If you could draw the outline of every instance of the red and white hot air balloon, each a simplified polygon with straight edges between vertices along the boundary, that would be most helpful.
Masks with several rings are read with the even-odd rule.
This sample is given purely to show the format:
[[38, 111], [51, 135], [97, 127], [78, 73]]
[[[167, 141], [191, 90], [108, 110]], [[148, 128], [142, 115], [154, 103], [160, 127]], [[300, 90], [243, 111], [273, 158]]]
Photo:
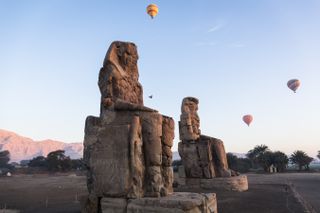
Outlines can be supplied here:
[[249, 114], [245, 115], [244, 115], [242, 119], [249, 127], [250, 124], [253, 120], [253, 116]]
[[296, 91], [300, 85], [300, 81], [297, 79], [292, 79], [287, 82], [287, 86], [295, 93], [296, 93]]

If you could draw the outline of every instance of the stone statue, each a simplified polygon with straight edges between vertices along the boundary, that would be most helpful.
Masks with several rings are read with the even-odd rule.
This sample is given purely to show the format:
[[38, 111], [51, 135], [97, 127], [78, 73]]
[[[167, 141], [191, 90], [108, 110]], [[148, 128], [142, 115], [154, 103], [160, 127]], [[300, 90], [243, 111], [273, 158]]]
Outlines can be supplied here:
[[89, 116], [86, 121], [84, 146], [85, 146], [84, 158], [89, 170], [88, 177], [88, 181], [89, 191], [92, 191], [99, 196], [109, 196], [133, 198], [137, 198], [145, 196], [157, 197], [166, 195], [172, 192], [173, 173], [171, 168], [172, 158], [171, 148], [174, 135], [174, 123], [172, 118], [160, 114], [156, 111], [143, 106], [143, 92], [141, 84], [138, 81], [138, 71], [137, 64], [138, 56], [135, 44], [117, 41], [112, 43], [105, 58], [103, 66], [100, 71], [98, 84], [101, 92], [101, 113], [99, 118]]
[[103, 66], [100, 71], [98, 84], [100, 89], [101, 95], [101, 99], [102, 107], [109, 107], [113, 105], [118, 100], [134, 104], [143, 105], [143, 93], [141, 84], [137, 81], [139, 77], [137, 63], [138, 59], [138, 55], [136, 45], [132, 43], [125, 43], [116, 41], [112, 43], [108, 51], [104, 61]]
[[[171, 148], [173, 144], [174, 134], [174, 120], [170, 117], [162, 115], [155, 110], [143, 106], [143, 89], [138, 80], [139, 76], [137, 64], [138, 56], [136, 45], [132, 43], [116, 41], [111, 44], [99, 74], [98, 84], [101, 92], [100, 117], [88, 116], [86, 120], [84, 143], [84, 161], [87, 168], [87, 185], [89, 194], [82, 202], [82, 212], [124, 212], [149, 212], [150, 208], [154, 212], [167, 212], [171, 208], [170, 212], [209, 212], [216, 207], [216, 199], [214, 194], [209, 196], [199, 195], [194, 201], [187, 203], [182, 201], [196, 195], [184, 194], [174, 195], [172, 185], [173, 181], [172, 156]], [[169, 195], [173, 198], [161, 198]]]
[[180, 137], [181, 142], [179, 143], [178, 150], [182, 160], [185, 169], [186, 177], [193, 178], [202, 178], [225, 177], [231, 177], [231, 170], [228, 169], [228, 166], [226, 154], [223, 143], [221, 140], [203, 135], [200, 134], [200, 121], [199, 117], [197, 113], [199, 100], [197, 98], [191, 97], [187, 97], [183, 99], [181, 109], [181, 113], [179, 125]]
[[200, 125], [200, 121], [199, 117], [197, 113], [198, 107], [198, 103], [199, 103], [198, 99], [191, 97], [186, 97], [188, 98], [184, 98], [182, 104], [181, 108], [181, 112], [179, 126], [180, 136], [180, 140], [187, 141], [192, 141], [199, 139], [200, 135], [200, 128], [199, 130]]

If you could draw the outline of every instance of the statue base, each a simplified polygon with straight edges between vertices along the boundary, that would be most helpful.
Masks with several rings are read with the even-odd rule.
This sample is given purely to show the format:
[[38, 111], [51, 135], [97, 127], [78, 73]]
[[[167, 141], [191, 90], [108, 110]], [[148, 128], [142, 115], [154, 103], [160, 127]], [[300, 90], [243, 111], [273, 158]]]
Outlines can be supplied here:
[[97, 209], [93, 208], [89, 201], [90, 198], [88, 198], [82, 202], [82, 213], [96, 212], [107, 213], [134, 213], [138, 212], [141, 213], [189, 213], [193, 212], [202, 213], [217, 213], [217, 208], [216, 193], [208, 193], [204, 194], [184, 192], [178, 192], [168, 196], [157, 198], [148, 197], [132, 199], [104, 197], [100, 199], [100, 204], [94, 206], [97, 206]]
[[239, 175], [241, 176], [223, 177], [218, 177], [210, 179], [198, 178], [190, 178], [180, 177], [176, 179], [177, 184], [179, 189], [185, 190], [192, 189], [208, 189], [216, 191], [236, 191], [240, 192], [247, 191], [248, 189], [248, 183], [247, 176], [245, 175]]

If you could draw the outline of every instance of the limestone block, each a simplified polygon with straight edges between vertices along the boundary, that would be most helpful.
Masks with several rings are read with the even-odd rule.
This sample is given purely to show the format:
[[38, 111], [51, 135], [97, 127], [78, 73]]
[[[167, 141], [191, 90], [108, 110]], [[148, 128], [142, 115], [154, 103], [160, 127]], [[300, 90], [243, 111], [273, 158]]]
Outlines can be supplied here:
[[129, 197], [139, 197], [143, 196], [143, 192], [144, 162], [142, 150], [141, 128], [138, 117], [131, 114], [117, 112], [116, 117], [120, 119], [107, 125], [100, 127], [97, 133], [96, 138], [97, 142], [91, 147], [91, 151], [89, 163], [89, 178], [92, 183], [92, 187], [96, 196]]
[[145, 184], [146, 191], [145, 195], [151, 197], [160, 197], [161, 195], [161, 190], [163, 187], [163, 179], [162, 175], [161, 168], [160, 166], [147, 166], [146, 169], [146, 179]]
[[97, 213], [98, 211], [98, 204], [99, 202], [97, 197], [89, 194], [90, 195], [85, 195], [80, 197], [81, 213]]
[[102, 198], [100, 202], [101, 202], [101, 213], [126, 213], [127, 211], [127, 199], [121, 198], [109, 198], [106, 197]]
[[240, 192], [247, 191], [248, 189], [248, 183], [247, 176], [243, 175], [239, 175], [241, 176], [225, 177], [218, 177], [210, 179], [200, 178], [183, 178], [179, 177], [179, 188], [186, 190], [202, 189], [216, 191], [236, 191]]
[[144, 150], [146, 166], [161, 166], [162, 162], [162, 146], [161, 142], [162, 130], [162, 117], [159, 113], [153, 112], [140, 112], [140, 117], [142, 125], [142, 135], [144, 143]]
[[237, 191], [241, 192], [243, 191], [247, 191], [248, 189], [248, 183], [247, 176], [243, 175], [239, 175], [241, 176], [227, 177], [222, 177], [211, 179], [202, 179], [200, 183], [200, 188], [205, 189], [218, 190]]
[[162, 143], [167, 146], [170, 147], [174, 146], [173, 145], [174, 133], [174, 122], [173, 118], [165, 116], [163, 116], [162, 125]]
[[185, 142], [180, 142], [178, 145], [178, 150], [182, 160], [183, 166], [184, 164], [185, 172], [187, 177], [198, 178], [202, 178], [203, 176], [202, 168], [200, 167], [198, 153], [195, 143], [189, 143], [191, 142], [183, 143]]
[[131, 124], [132, 120], [132, 116], [133, 117], [137, 115], [137, 113], [130, 111], [119, 111], [112, 109], [107, 109], [109, 110], [105, 110], [101, 115], [101, 124], [102, 126], [113, 125], [127, 125]]
[[214, 193], [206, 194], [179, 192], [181, 193], [174, 193], [169, 196], [158, 198], [149, 198], [133, 199], [129, 201], [127, 208], [127, 213], [217, 213], [217, 208], [216, 197]]
[[216, 176], [219, 177], [229, 177], [231, 176], [231, 172], [228, 167], [227, 157], [226, 154], [223, 142], [219, 139], [215, 138], [210, 138], [211, 144], [211, 150], [213, 154], [213, 160], [214, 160]]
[[215, 173], [215, 171], [212, 159], [213, 158], [212, 154], [210, 141], [204, 141], [200, 140], [200, 141], [192, 145], [196, 146], [197, 152], [199, 159], [199, 166], [202, 168], [203, 176], [201, 177], [206, 178], [212, 178], [216, 176]]
[[157, 110], [149, 108], [145, 106], [138, 104], [133, 103], [119, 99], [117, 99], [113, 106], [114, 108], [114, 110], [121, 111], [140, 111], [153, 112], [157, 112]]
[[209, 213], [209, 212], [212, 213], [216, 213], [218, 212], [217, 207], [217, 201], [216, 194], [214, 193], [207, 193], [203, 194], [206, 198], [207, 205], [205, 210]]
[[101, 199], [101, 208], [99, 212], [106, 213], [217, 213], [217, 206], [216, 195], [213, 193], [207, 193], [203, 194], [183, 192], [179, 192], [165, 197], [157, 198], [142, 198], [134, 199], [112, 198], [107, 198], [105, 197]]
[[170, 165], [170, 167], [162, 167], [162, 171], [163, 185], [163, 189], [164, 191], [161, 193], [164, 195], [172, 194], [173, 192], [173, 180], [174, 178], [173, 169]]
[[171, 147], [167, 146], [163, 144], [162, 147], [162, 166], [164, 166], [168, 167], [172, 165], [172, 154]]
[[88, 163], [88, 159], [90, 158], [90, 154], [92, 147], [97, 140], [97, 134], [99, 129], [101, 125], [101, 121], [99, 117], [89, 116], [86, 119], [85, 125], [85, 129], [84, 148], [84, 159], [85, 163]]
[[201, 188], [200, 185], [201, 187], [201, 182], [202, 178], [186, 178], [185, 181], [187, 187], [193, 189], [197, 189]]
[[98, 140], [97, 136], [99, 128], [101, 127], [101, 122], [100, 118], [92, 116], [88, 116], [85, 123], [85, 128], [84, 147], [84, 156], [83, 154], [84, 163], [87, 169], [88, 169], [87, 174], [87, 188], [90, 193], [93, 189], [93, 177], [91, 172], [90, 171], [90, 161], [92, 153], [93, 148], [95, 144]]
[[231, 177], [231, 171], [228, 167], [227, 158], [222, 140], [202, 135], [197, 141], [183, 141], [178, 144], [178, 150], [182, 160], [185, 169], [186, 177], [191, 178], [203, 178], [226, 177]]
[[101, 126], [101, 121], [100, 117], [90, 116], [89, 115], [86, 119], [85, 126], [85, 134], [92, 135], [96, 135], [99, 127]]
[[132, 183], [131, 185], [131, 189], [129, 192], [127, 197], [132, 198], [136, 198], [141, 197], [144, 193], [144, 184], [145, 178], [144, 180], [145, 172], [144, 157], [143, 150], [142, 135], [141, 137], [142, 132], [141, 127], [140, 120], [138, 116], [134, 116], [131, 125], [129, 138], [130, 150], [130, 155], [129, 159]]
[[93, 147], [90, 160], [90, 172], [92, 173], [93, 183], [93, 189], [95, 194], [100, 197], [104, 196], [119, 197], [125, 197], [130, 188], [131, 181], [130, 183], [129, 152], [129, 139], [130, 125], [120, 125], [118, 126], [114, 125], [110, 125], [105, 127], [100, 128], [98, 132], [96, 145]]

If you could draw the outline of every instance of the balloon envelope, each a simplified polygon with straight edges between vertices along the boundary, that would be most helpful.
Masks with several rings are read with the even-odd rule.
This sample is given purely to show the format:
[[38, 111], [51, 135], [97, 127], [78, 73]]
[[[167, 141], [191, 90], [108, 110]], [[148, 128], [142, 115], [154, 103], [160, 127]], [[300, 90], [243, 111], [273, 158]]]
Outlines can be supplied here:
[[249, 115], [244, 115], [243, 118], [242, 118], [245, 123], [249, 126], [250, 124], [253, 120], [253, 116], [248, 114]]
[[152, 17], [150, 18], [154, 18], [158, 13], [158, 6], [154, 4], [149, 4], [151, 5], [148, 5], [147, 9], [147, 13]]
[[287, 82], [287, 86], [293, 91], [296, 92], [296, 91], [300, 85], [300, 81], [297, 79], [292, 79]]

